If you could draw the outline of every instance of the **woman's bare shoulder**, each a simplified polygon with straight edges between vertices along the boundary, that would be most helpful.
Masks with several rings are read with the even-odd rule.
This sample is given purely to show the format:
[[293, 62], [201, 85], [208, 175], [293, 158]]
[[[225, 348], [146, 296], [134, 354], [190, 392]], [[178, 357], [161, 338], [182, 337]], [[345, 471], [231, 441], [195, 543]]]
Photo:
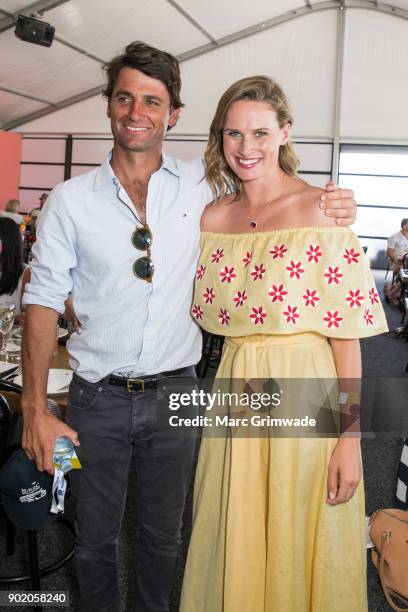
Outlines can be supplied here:
[[325, 193], [324, 189], [305, 183], [304, 183], [299, 191], [297, 195], [299, 203], [299, 211], [301, 211], [302, 220], [302, 224], [306, 226], [325, 226], [330, 227], [336, 225], [335, 218], [326, 215], [324, 210], [320, 208], [320, 198]]
[[201, 231], [210, 231], [217, 232], [219, 229], [229, 209], [229, 205], [234, 198], [235, 197], [230, 195], [218, 200], [214, 200], [208, 204], [207, 204], [201, 217], [200, 227]]

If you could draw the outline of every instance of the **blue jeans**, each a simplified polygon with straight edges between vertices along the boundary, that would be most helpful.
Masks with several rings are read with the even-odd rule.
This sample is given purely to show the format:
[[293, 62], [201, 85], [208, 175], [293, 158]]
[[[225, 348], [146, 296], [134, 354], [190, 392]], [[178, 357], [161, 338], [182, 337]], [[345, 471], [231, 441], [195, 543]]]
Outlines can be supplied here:
[[[181, 525], [185, 500], [192, 472], [195, 442], [194, 435], [187, 437], [165, 435], [166, 419], [158, 419], [157, 391], [153, 390], [142, 392], [128, 392], [126, 388], [109, 385], [108, 378], [93, 384], [75, 375], [71, 383], [66, 421], [79, 435], [80, 446], [77, 451], [83, 469], [70, 472], [72, 491], [76, 506], [76, 538], [75, 561], [80, 590], [80, 610], [84, 612], [116, 612], [121, 607], [117, 571], [119, 533], [125, 506], [129, 469], [133, 460], [137, 476], [137, 511], [140, 523], [140, 538], [137, 549], [137, 598], [134, 609], [143, 612], [167, 612], [181, 536]], [[186, 376], [195, 377], [194, 369], [190, 367]]]

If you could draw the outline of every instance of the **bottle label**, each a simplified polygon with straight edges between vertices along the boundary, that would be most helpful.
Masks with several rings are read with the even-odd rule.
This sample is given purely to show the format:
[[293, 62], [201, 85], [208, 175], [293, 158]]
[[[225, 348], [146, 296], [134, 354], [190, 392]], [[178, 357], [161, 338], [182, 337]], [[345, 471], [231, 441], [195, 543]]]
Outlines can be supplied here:
[[62, 454], [60, 453], [54, 453], [53, 457], [53, 461], [55, 468], [60, 468], [62, 461], [70, 460], [71, 465], [71, 469], [81, 469], [81, 464], [77, 455], [74, 449], [71, 450]]

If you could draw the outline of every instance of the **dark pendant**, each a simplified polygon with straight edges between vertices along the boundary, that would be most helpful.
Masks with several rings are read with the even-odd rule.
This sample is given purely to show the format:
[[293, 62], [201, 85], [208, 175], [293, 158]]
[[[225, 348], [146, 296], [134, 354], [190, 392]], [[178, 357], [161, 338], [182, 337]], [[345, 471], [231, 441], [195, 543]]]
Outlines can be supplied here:
[[256, 228], [257, 226], [257, 222], [255, 220], [251, 220], [250, 223], [251, 228]]

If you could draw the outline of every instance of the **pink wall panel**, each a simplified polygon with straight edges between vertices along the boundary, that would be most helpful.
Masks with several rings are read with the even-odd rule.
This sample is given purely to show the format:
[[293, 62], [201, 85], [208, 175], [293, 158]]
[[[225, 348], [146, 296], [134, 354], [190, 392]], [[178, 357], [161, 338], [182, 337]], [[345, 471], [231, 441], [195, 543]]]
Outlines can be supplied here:
[[22, 141], [21, 134], [0, 131], [0, 209], [4, 209], [5, 205], [9, 199], [18, 198], [20, 179], [20, 166]]
[[65, 151], [66, 139], [64, 138], [59, 139], [43, 138], [24, 138], [22, 148], [22, 161], [27, 162], [57, 162], [64, 163], [65, 157]]
[[59, 165], [21, 164], [21, 178], [20, 183], [21, 187], [27, 187], [43, 189], [50, 189], [64, 180], [64, 165]]

